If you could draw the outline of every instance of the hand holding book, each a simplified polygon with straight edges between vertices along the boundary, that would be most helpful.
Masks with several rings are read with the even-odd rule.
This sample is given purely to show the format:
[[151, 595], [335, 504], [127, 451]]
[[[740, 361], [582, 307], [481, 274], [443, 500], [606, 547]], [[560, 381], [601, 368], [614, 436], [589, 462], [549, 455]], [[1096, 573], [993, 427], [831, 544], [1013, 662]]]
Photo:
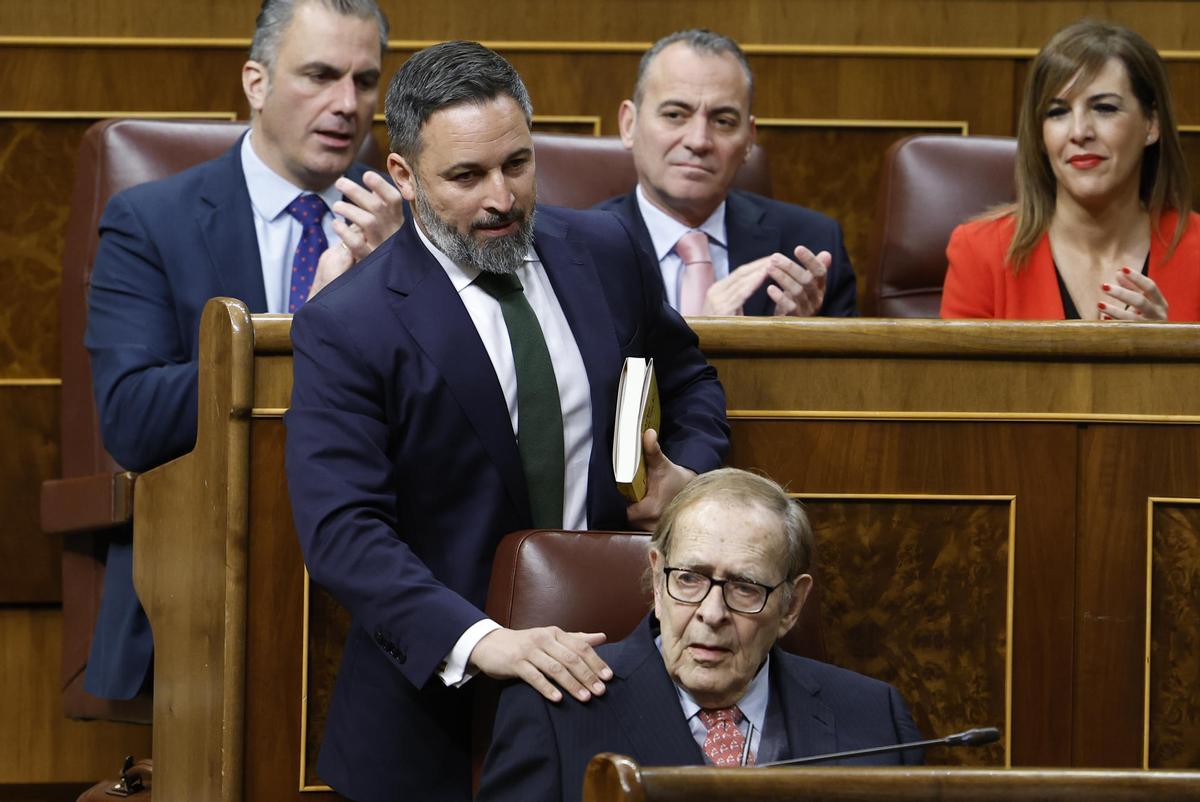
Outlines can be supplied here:
[[697, 474], [672, 462], [663, 452], [658, 444], [657, 432], [652, 428], [643, 433], [644, 458], [646, 469], [646, 494], [641, 500], [627, 507], [628, 521], [633, 528], [653, 532], [665, 507]]

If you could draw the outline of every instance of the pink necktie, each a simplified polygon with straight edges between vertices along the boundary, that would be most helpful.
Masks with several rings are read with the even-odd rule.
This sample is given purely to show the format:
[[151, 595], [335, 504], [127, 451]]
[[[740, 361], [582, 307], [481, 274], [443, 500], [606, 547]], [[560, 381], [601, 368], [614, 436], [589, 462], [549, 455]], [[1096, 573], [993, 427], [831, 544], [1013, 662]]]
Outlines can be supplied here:
[[[743, 717], [741, 711], [736, 707], [707, 710], [701, 709], [697, 714], [708, 730], [703, 749], [705, 754], [714, 766], [741, 766], [742, 756], [746, 746], [745, 736], [737, 726]], [[747, 754], [746, 765], [754, 765], [754, 759], [752, 754]]]
[[685, 265], [679, 293], [680, 313], [686, 316], [693, 316], [702, 314], [706, 293], [714, 282], [714, 270], [707, 235], [701, 231], [690, 231], [678, 239], [674, 249]]

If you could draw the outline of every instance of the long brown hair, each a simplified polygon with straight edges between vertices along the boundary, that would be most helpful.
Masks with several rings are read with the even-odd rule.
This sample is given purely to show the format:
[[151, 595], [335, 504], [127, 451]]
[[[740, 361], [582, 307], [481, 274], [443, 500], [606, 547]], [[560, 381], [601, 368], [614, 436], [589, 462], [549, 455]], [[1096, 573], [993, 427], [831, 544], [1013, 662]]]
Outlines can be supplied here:
[[1154, 236], [1158, 236], [1162, 211], [1172, 208], [1180, 214], [1167, 253], [1168, 259], [1186, 230], [1191, 204], [1190, 181], [1176, 126], [1165, 67], [1154, 48], [1139, 34], [1122, 26], [1084, 19], [1057, 32], [1035, 57], [1024, 91], [1017, 134], [1015, 231], [1006, 256], [1012, 270], [1019, 271], [1050, 224], [1055, 210], [1056, 180], [1044, 150], [1042, 126], [1050, 101], [1061, 88], [1074, 79], [1081, 85], [1090, 82], [1113, 57], [1124, 64], [1134, 93], [1145, 116], [1156, 115], [1160, 134], [1157, 142], [1144, 148], [1139, 185], [1139, 197], [1151, 216]]

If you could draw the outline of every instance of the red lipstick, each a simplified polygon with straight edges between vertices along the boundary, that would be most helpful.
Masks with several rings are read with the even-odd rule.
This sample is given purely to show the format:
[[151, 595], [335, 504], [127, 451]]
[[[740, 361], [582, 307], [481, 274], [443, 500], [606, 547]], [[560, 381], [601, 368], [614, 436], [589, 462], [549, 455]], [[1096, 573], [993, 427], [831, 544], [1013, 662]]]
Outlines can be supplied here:
[[1092, 154], [1081, 154], [1069, 158], [1068, 161], [1074, 167], [1085, 170], [1094, 168], [1102, 162], [1104, 158], [1100, 156]]

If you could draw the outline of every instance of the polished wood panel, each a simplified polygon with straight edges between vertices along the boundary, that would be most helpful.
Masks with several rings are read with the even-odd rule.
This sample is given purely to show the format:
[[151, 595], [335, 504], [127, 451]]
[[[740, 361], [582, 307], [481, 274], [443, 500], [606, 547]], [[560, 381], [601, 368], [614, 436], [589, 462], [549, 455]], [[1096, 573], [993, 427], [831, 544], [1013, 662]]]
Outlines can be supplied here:
[[696, 799], [747, 802], [848, 802], [852, 800], [879, 800], [891, 802], [923, 802], [934, 799], [950, 802], [1153, 802], [1163, 799], [1184, 802], [1200, 800], [1200, 772], [1166, 772], [1030, 769], [1024, 770], [904, 768], [874, 768], [809, 766], [758, 771], [704, 767], [642, 767], [628, 757], [606, 753], [594, 757], [586, 770], [583, 802], [689, 802]]
[[[1074, 427], [1068, 424], [1037, 424], [1035, 434], [1027, 434], [1030, 424], [902, 421], [880, 422], [865, 416], [858, 420], [818, 420], [734, 417], [731, 465], [764, 471], [799, 495], [836, 493], [857, 496], [878, 494], [995, 496], [1016, 498], [1015, 571], [1021, 582], [1013, 599], [1012, 680], [1008, 686], [994, 650], [1005, 644], [995, 605], [1007, 600], [1006, 574], [998, 576], [998, 537], [1008, 537], [1007, 506], [1002, 530], [996, 512], [973, 502], [967, 509], [985, 518], [957, 536], [962, 537], [982, 525], [993, 554], [968, 567], [961, 564], [956, 576], [973, 571], [989, 580], [976, 590], [987, 598], [978, 630], [945, 629], [947, 610], [965, 617], [965, 599], [947, 599], [937, 592], [910, 598], [911, 608], [886, 620], [904, 634], [910, 646], [931, 646], [910, 628], [933, 627], [959, 658], [961, 673], [943, 683], [927, 672], [890, 668], [896, 683], [928, 736], [973, 725], [1006, 727], [1005, 692], [1012, 692], [1011, 730], [1006, 732], [1008, 751], [1013, 765], [1070, 765], [1071, 701], [1062, 698], [1062, 689], [1072, 687], [1072, 583], [1064, 579], [1073, 575], [1073, 509], [1061, 499], [1075, 497]], [[771, 385], [744, 385], [737, 375], [724, 379], [728, 392], [753, 394], [770, 402]], [[955, 519], [951, 516], [924, 531], [925, 548], [934, 549]], [[776, 375], [805, 375], [804, 361], [796, 360], [787, 368], [779, 367]], [[849, 641], [840, 651], [827, 634], [829, 653], [855, 653]], [[909, 522], [888, 535], [897, 537], [921, 518], [909, 511]], [[919, 649], [905, 659], [917, 662], [932, 655]], [[854, 662], [860, 666], [879, 672], [879, 663]], [[918, 575], [923, 582], [935, 581], [936, 572]], [[945, 560], [961, 545], [950, 540]], [[840, 536], [853, 539], [856, 530], [846, 527]], [[723, 377], [729, 362], [716, 360]], [[826, 559], [818, 552], [818, 572]], [[939, 670], [954, 671], [953, 662]]]
[[[1102, 766], [1142, 766], [1145, 665], [1145, 650], [1130, 647], [1145, 640], [1147, 507], [1152, 497], [1200, 497], [1200, 426], [1138, 426], [1092, 425], [1080, 432], [1080, 515], [1076, 531], [1076, 559], [1080, 569], [1076, 586], [1077, 633], [1076, 656], [1082, 679], [1076, 686], [1075, 755], [1090, 755]], [[1191, 749], [1192, 763], [1149, 763], [1153, 767], [1200, 766], [1200, 752]], [[1190, 659], [1177, 652], [1185, 660], [1178, 669], [1200, 681], [1195, 671], [1195, 652]], [[1155, 726], [1169, 726], [1170, 722], [1160, 717], [1151, 721], [1151, 739], [1155, 738]], [[1180, 561], [1179, 570], [1200, 571], [1200, 563]], [[1139, 726], [1114, 726], [1114, 722], [1139, 722]], [[1167, 586], [1162, 602], [1175, 597]], [[1094, 699], [1104, 699], [1104, 705], [1086, 703]], [[1186, 622], [1177, 634], [1187, 637]], [[1169, 670], [1171, 663], [1160, 663], [1160, 669]], [[1172, 530], [1177, 538], [1182, 536], [1178, 526]], [[1159, 623], [1170, 627], [1171, 619]]]
[[344, 643], [351, 624], [349, 613], [326, 591], [318, 585], [310, 584], [309, 630], [305, 634], [308, 658], [307, 715], [303, 748], [305, 760], [304, 784], [315, 787], [324, 783], [316, 774], [317, 758], [323, 735], [333, 689], [340, 665]]
[[[948, 321], [708, 321], [695, 321], [703, 345], [722, 374], [732, 405], [733, 465], [763, 470], [811, 502], [825, 560], [834, 659], [895, 680], [928, 731], [1005, 720], [1004, 757], [1016, 765], [1136, 765], [1141, 758], [1143, 676], [1127, 670], [1144, 650], [1146, 501], [1150, 495], [1190, 490], [1199, 474], [1200, 399], [1186, 391], [1200, 359], [1200, 337], [1189, 326], [1106, 326], [1101, 340], [1089, 325], [960, 323]], [[193, 798], [238, 800], [244, 765], [247, 788], [289, 799], [299, 782], [316, 783], [311, 764], [324, 696], [346, 621], [317, 594], [309, 593], [307, 637], [302, 630], [304, 587], [283, 484], [280, 416], [286, 385], [289, 317], [249, 317], [241, 304], [217, 300], [206, 313], [202, 386], [212, 402], [203, 409], [196, 452], [141, 476], [136, 502], [137, 584], [160, 642], [156, 678], [156, 751], [163, 787], [191, 789]], [[1134, 738], [1099, 738], [1083, 729], [1104, 717], [1106, 733], [1132, 731]], [[1105, 395], [1116, 367], [1131, 392]], [[1046, 383], [1055, 372], [1071, 374], [1064, 388]], [[1097, 511], [1112, 508], [1112, 524], [1097, 525]], [[975, 757], [997, 764], [996, 751]]]
[[136, 725], [66, 720], [62, 714], [58, 671], [61, 637], [61, 611], [54, 608], [26, 609], [6, 607], [0, 609], [0, 688], [0, 734], [0, 788], [9, 783], [93, 782], [102, 777], [116, 775], [125, 755], [149, 756], [150, 748], [150, 727]]
[[58, 378], [59, 372], [58, 300], [60, 283], [62, 246], [78, 145], [90, 121], [0, 120], [0, 218], [7, 222], [0, 230], [0, 273], [6, 278], [5, 302], [0, 308], [0, 379]]
[[[339, 632], [333, 633], [319, 624], [323, 637], [309, 638], [303, 615], [306, 577], [292, 521], [283, 465], [284, 428], [280, 419], [253, 420], [250, 435], [251, 452], [248, 574], [245, 726], [247, 743], [254, 744], [254, 759], [246, 762], [245, 795], [247, 799], [288, 799], [299, 785], [322, 785], [315, 775], [316, 753], [349, 619], [334, 603], [333, 614], [341, 613]], [[323, 611], [330, 609], [317, 604], [310, 608], [310, 620], [325, 622]], [[310, 716], [305, 737], [302, 719], [302, 700], [307, 699]], [[291, 778], [293, 789], [280, 788], [281, 778]], [[303, 684], [305, 656], [309, 666], [307, 687]], [[330, 598], [317, 590], [313, 598]], [[302, 769], [302, 750], [309, 750]], [[332, 794], [305, 799], [336, 798]], [[313, 709], [321, 712], [313, 723]]]
[[[867, 497], [805, 500], [817, 542], [814, 575], [820, 587], [821, 624], [829, 662], [893, 684], [901, 690], [921, 731], [929, 738], [978, 726], [996, 726], [1007, 731], [1006, 701], [1008, 644], [1010, 501], [981, 499], [890, 499]], [[930, 749], [925, 762], [940, 765], [1005, 766], [1004, 746], [998, 743], [972, 750]]]
[[[469, 0], [447, 0], [435, 8], [394, 0], [381, 0], [392, 26], [392, 40], [468, 38], [498, 40], [573, 40], [603, 42], [647, 42], [673, 30], [695, 25], [715, 28], [746, 42], [839, 45], [898, 45], [944, 47], [1037, 47], [1060, 26], [1084, 16], [1105, 16], [1139, 28], [1160, 48], [1200, 48], [1200, 35], [1192, 24], [1194, 11], [1185, 0], [1122, 0], [1102, 3], [1088, 0], [918, 0], [902, 3], [885, 0], [745, 0], [735, 4], [714, 0], [639, 0], [634, 14], [629, 4], [616, 0], [547, 4], [532, 0], [519, 0], [500, 6], [483, 6]], [[15, 3], [0, 4], [0, 29], [9, 35], [111, 37], [229, 37], [248, 40], [257, 3], [244, 2], [204, 5], [174, 4], [169, 15], [154, 0], [122, 0], [97, 6], [84, 0], [68, 0], [51, 16], [37, 7]]]
[[1148, 694], [1149, 742], [1148, 764], [1153, 767], [1180, 768], [1200, 766], [1200, 710], [1195, 689], [1200, 686], [1200, 523], [1200, 499], [1182, 503], [1165, 501], [1154, 504], [1152, 512], [1152, 558]]
[[39, 525], [39, 495], [41, 482], [57, 475], [59, 470], [58, 419], [60, 388], [54, 385], [0, 385], [0, 483], [0, 513], [3, 517], [0, 536], [0, 604], [56, 603], [61, 600], [61, 540], [58, 536], [42, 534]]
[[808, 207], [832, 217], [841, 224], [848, 256], [856, 271], [858, 297], [864, 297], [867, 291], [865, 267], [868, 263], [871, 234], [874, 222], [873, 204], [877, 193], [886, 150], [894, 142], [906, 136], [923, 133], [959, 133], [965, 125], [949, 128], [933, 127], [916, 122], [911, 124], [853, 126], [846, 122], [777, 119], [758, 125], [757, 141], [769, 153], [772, 186], [781, 188], [773, 194], [780, 200]]
[[201, 325], [199, 394], [207, 400], [200, 407], [196, 450], [139, 476], [135, 495], [134, 586], [150, 621], [155, 643], [153, 752], [156, 762], [155, 793], [169, 799], [233, 802], [242, 798], [244, 771], [247, 561], [249, 518], [249, 410], [253, 396], [252, 366], [253, 333], [244, 303], [216, 298], [206, 308]]

